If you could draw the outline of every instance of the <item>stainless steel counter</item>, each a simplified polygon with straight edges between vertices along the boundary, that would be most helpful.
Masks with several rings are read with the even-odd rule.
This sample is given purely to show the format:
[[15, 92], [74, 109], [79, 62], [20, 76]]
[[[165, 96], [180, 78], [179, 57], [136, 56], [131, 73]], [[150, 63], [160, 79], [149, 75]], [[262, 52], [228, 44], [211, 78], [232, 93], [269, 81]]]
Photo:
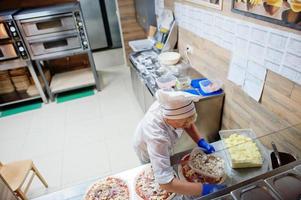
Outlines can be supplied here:
[[[132, 88], [141, 108], [145, 113], [151, 105], [155, 100], [154, 94], [158, 89], [155, 79], [159, 75], [155, 72], [160, 66], [157, 59], [155, 51], [150, 53], [146, 54], [147, 60], [145, 61], [140, 61], [139, 57], [143, 53], [135, 53], [130, 56], [130, 61], [131, 63], [130, 68], [132, 83]], [[208, 141], [213, 142], [219, 139], [218, 135], [221, 125], [222, 112], [223, 108], [224, 93], [210, 96], [202, 96], [199, 102], [195, 102], [197, 113], [199, 117], [196, 123], [196, 125], [200, 131]], [[178, 77], [187, 77], [187, 75], [190, 79], [194, 79], [205, 78], [202, 74], [187, 64], [183, 63], [180, 63]]]

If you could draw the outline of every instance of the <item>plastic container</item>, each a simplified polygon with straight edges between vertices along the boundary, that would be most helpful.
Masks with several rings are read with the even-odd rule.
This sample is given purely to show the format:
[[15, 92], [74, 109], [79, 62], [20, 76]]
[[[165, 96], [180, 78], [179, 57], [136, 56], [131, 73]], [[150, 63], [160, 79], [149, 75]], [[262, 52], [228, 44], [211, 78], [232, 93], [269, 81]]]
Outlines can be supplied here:
[[[255, 133], [250, 129], [232, 129], [234, 130], [229, 130], [219, 131], [219, 134], [226, 153], [226, 157], [234, 173], [237, 174], [242, 177], [253, 177], [257, 175], [262, 174], [268, 171], [270, 167], [270, 159], [268, 153], [268, 149], [265, 148], [256, 138], [257, 138]], [[251, 139], [256, 145], [261, 155], [262, 161], [262, 166], [260, 167], [248, 167], [246, 168], [244, 167], [240, 169], [240, 167], [238, 168], [234, 168], [232, 164], [231, 154], [230, 156], [229, 148], [232, 148], [226, 146], [225, 139], [226, 139], [232, 135], [232, 134], [236, 134], [245, 136], [251, 138]], [[244, 143], [241, 143], [231, 147], [239, 146], [243, 144]]]
[[134, 52], [136, 52], [148, 50], [152, 49], [152, 48], [154, 45], [153, 41], [149, 39], [143, 39], [141, 40], [137, 40], [131, 41], [130, 40], [129, 45]]
[[178, 78], [176, 82], [176, 88], [179, 90], [187, 89], [190, 88], [191, 80], [189, 77], [180, 77], [182, 78]]
[[207, 79], [199, 81], [200, 88], [206, 93], [208, 93], [206, 94], [212, 93], [221, 89], [222, 85], [222, 82], [218, 80], [215, 80], [211, 81]]
[[158, 57], [160, 64], [167, 65], [174, 65], [178, 63], [181, 57], [181, 55], [179, 53], [175, 52], [163, 52], [165, 53], [161, 53]]
[[166, 89], [174, 87], [176, 83], [177, 78], [175, 76], [171, 75], [166, 75], [162, 76], [156, 79], [157, 84], [159, 88], [164, 89]]
[[[189, 162], [190, 163], [188, 163], [192, 170], [206, 177], [209, 177], [215, 179], [221, 179], [226, 176], [225, 169], [225, 164], [223, 159], [215, 155], [208, 155], [204, 153], [199, 147], [192, 149], [194, 150], [190, 153]], [[197, 168], [194, 166], [197, 164], [203, 167], [203, 169]]]

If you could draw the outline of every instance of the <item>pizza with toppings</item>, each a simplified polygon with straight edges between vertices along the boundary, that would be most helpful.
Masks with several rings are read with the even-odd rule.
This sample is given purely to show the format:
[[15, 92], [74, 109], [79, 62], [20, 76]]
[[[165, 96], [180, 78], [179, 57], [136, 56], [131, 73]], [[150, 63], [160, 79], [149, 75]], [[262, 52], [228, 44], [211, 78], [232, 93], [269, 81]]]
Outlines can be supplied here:
[[84, 200], [129, 200], [129, 190], [127, 184], [122, 180], [118, 178], [113, 177], [109, 177], [107, 178], [99, 181], [93, 184], [89, 189], [85, 196]]
[[197, 182], [214, 184], [221, 183], [223, 182], [225, 177], [223, 176], [222, 176], [218, 178], [214, 178], [207, 176], [205, 176], [194, 171], [189, 165], [189, 159], [190, 155], [188, 154], [183, 157], [179, 166], [179, 175], [180, 179], [183, 179], [189, 182]]
[[172, 199], [175, 195], [175, 193], [168, 192], [160, 188], [160, 186], [155, 180], [155, 179], [152, 168], [150, 166], [148, 167], [140, 173], [136, 179], [135, 189], [136, 193], [141, 199], [146, 200], [168, 200]]

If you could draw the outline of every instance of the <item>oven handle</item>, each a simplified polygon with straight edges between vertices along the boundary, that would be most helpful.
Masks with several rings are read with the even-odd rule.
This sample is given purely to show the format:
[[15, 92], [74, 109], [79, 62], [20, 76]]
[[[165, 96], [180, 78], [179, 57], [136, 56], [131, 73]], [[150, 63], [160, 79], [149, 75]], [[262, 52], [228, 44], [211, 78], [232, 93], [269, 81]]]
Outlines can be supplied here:
[[65, 13], [67, 14], [62, 14], [49, 16], [45, 17], [32, 18], [28, 19], [20, 20], [21, 23], [37, 23], [47, 21], [53, 19], [61, 18], [70, 16], [73, 17], [73, 13]]
[[60, 40], [66, 38], [75, 37], [79, 37], [77, 33], [78, 32], [72, 32], [74, 33], [60, 34], [61, 35], [51, 37], [45, 38], [32, 39], [28, 41], [30, 45], [31, 44], [36, 43], [47, 42]]

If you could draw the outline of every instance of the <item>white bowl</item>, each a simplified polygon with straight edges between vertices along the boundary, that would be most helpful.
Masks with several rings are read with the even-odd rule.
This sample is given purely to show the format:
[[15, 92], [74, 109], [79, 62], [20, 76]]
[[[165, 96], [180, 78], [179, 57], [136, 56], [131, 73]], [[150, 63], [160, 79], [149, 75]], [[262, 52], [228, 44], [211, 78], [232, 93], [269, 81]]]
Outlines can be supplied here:
[[174, 65], [178, 63], [181, 57], [181, 55], [179, 53], [175, 52], [163, 52], [165, 53], [161, 53], [158, 57], [160, 64], [167, 65]]

